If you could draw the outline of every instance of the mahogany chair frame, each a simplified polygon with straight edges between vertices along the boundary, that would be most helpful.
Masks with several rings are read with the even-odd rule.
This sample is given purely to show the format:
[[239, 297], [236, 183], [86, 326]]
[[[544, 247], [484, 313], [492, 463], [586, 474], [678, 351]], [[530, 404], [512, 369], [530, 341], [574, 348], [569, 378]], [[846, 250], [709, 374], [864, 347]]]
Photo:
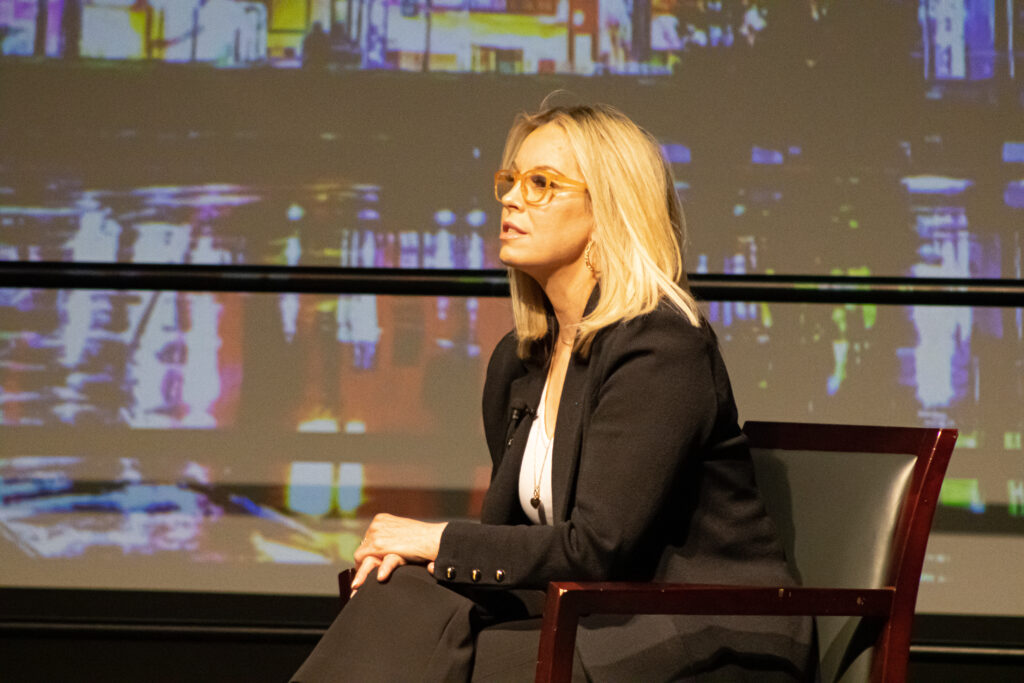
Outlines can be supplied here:
[[944, 474], [957, 437], [956, 429], [882, 427], [766, 422], [748, 422], [743, 426], [753, 448], [818, 451], [903, 454], [915, 456], [914, 470], [898, 514], [884, 586], [852, 588], [735, 586], [622, 582], [550, 582], [547, 593], [536, 673], [537, 683], [570, 681], [578, 618], [592, 614], [800, 615], [869, 617], [880, 623], [874, 643], [870, 679], [874, 683], [902, 683], [906, 678], [912, 622], [927, 541]]

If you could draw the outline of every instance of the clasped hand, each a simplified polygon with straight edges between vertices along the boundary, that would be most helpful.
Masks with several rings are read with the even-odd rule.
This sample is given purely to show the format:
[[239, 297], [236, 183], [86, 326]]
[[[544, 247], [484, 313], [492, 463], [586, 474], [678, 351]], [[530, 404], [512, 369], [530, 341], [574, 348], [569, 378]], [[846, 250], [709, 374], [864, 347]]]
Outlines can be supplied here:
[[428, 571], [433, 573], [433, 564], [439, 551], [441, 536], [447, 523], [431, 523], [382, 513], [374, 516], [362, 542], [353, 555], [358, 568], [351, 584], [352, 596], [363, 584], [370, 573], [376, 569], [378, 581], [386, 581], [397, 566], [408, 564], [425, 564]]

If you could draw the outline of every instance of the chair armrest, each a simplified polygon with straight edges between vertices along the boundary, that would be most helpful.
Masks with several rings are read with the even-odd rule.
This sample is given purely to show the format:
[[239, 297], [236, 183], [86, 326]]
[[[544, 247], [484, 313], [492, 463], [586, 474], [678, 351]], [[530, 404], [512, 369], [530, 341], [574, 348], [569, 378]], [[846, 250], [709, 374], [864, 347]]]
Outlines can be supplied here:
[[801, 587], [728, 586], [722, 585], [615, 582], [551, 582], [548, 588], [539, 647], [536, 682], [570, 681], [577, 625], [580, 616], [590, 614], [692, 614], [715, 615], [824, 615], [886, 617], [891, 613], [895, 592], [893, 587], [877, 589], [840, 589]]

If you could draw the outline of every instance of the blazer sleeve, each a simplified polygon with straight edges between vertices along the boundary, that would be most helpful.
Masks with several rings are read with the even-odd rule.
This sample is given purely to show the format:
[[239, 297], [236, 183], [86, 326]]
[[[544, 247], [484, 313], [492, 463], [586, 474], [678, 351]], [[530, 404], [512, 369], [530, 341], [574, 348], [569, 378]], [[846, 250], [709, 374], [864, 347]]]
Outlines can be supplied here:
[[445, 529], [435, 567], [435, 577], [442, 581], [496, 584], [518, 587], [544, 587], [550, 580], [606, 580], [628, 576], [631, 556], [649, 539], [670, 498], [686, 458], [698, 454], [714, 429], [717, 410], [711, 337], [679, 315], [659, 311], [613, 327], [594, 347], [590, 361], [591, 380], [583, 398], [585, 410], [574, 496], [567, 519], [552, 526], [530, 525], [492, 525], [453, 521]]

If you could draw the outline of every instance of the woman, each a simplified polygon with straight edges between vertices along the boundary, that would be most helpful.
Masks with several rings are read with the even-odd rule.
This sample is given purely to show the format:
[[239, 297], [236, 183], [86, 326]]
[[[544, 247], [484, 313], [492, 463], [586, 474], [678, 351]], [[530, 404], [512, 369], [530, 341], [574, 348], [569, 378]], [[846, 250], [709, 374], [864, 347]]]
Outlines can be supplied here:
[[[483, 398], [484, 427], [494, 469], [479, 524], [464, 522], [433, 524], [386, 515], [375, 516], [357, 553], [353, 598], [295, 678], [303, 683], [320, 680], [533, 680], [543, 589], [550, 580], [645, 580], [783, 585], [792, 584], [778, 540], [755, 488], [750, 458], [717, 344], [687, 288], [683, 262], [684, 224], [671, 173], [654, 139], [617, 110], [604, 106], [577, 106], [520, 116], [510, 132], [495, 189], [502, 208], [500, 259], [509, 267], [515, 327], [496, 347], [489, 364]], [[584, 619], [577, 638], [577, 677], [581, 680], [792, 680], [802, 678], [810, 644], [810, 622], [804, 619], [647, 616]]]

